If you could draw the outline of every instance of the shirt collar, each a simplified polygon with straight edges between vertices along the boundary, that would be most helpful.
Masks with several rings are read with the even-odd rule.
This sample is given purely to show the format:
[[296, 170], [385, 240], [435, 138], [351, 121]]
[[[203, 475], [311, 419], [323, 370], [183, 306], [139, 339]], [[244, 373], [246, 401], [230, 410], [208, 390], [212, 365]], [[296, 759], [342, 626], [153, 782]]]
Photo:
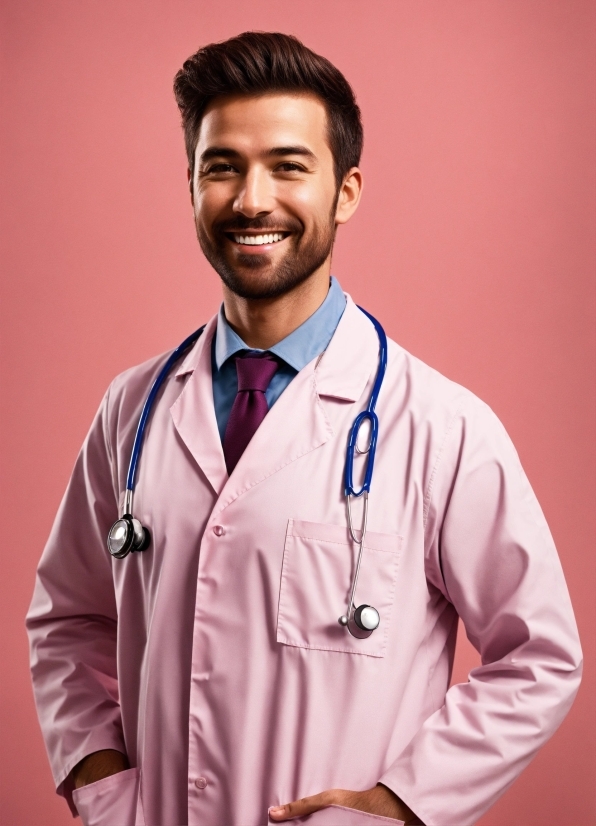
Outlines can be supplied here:
[[[329, 290], [325, 299], [318, 309], [301, 325], [281, 341], [267, 350], [282, 359], [298, 372], [317, 356], [327, 348], [346, 306], [346, 298], [336, 278], [332, 276]], [[222, 303], [218, 314], [215, 347], [215, 363], [218, 371], [231, 356], [240, 351], [250, 349], [228, 324]]]

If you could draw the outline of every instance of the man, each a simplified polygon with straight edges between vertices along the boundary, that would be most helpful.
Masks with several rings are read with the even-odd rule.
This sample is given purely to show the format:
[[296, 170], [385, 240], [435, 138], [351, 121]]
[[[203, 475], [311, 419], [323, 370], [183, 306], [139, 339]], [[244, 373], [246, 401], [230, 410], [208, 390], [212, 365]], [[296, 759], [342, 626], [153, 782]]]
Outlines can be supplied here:
[[[473, 824], [511, 783], [561, 722], [579, 685], [581, 654], [568, 593], [546, 523], [503, 426], [482, 402], [390, 342], [386, 376], [378, 399], [379, 439], [356, 597], [379, 610], [380, 624], [372, 633], [353, 636], [337, 619], [346, 609], [363, 534], [349, 535], [343, 482], [348, 433], [354, 419], [367, 406], [379, 365], [379, 339], [372, 323], [329, 276], [335, 230], [352, 216], [360, 201], [362, 133], [358, 108], [346, 79], [327, 61], [284, 34], [248, 33], [198, 51], [176, 76], [175, 92], [183, 118], [196, 231], [202, 250], [222, 280], [223, 305], [189, 352], [170, 371], [151, 413], [135, 487], [134, 517], [150, 530], [150, 546], [119, 559], [109, 555], [105, 538], [124, 507], [127, 470], [141, 407], [167, 356], [160, 356], [119, 376], [109, 388], [83, 448], [41, 562], [28, 622], [36, 698], [58, 789], [87, 824], [167, 826], [260, 826], [297, 817], [314, 824], [422, 823], [432, 826]], [[458, 615], [483, 659], [466, 684], [449, 687]], [[357, 529], [363, 516], [363, 497], [350, 503]], [[357, 483], [367, 466], [365, 453], [355, 455]]]

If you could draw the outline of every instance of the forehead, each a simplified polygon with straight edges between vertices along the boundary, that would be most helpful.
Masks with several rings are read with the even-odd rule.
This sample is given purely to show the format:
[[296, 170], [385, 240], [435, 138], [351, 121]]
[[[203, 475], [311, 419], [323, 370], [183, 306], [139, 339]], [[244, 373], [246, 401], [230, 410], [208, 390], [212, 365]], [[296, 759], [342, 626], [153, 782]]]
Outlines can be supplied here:
[[210, 146], [225, 146], [247, 154], [268, 150], [277, 146], [305, 145], [319, 157], [331, 156], [327, 138], [327, 114], [323, 102], [315, 95], [295, 93], [268, 93], [257, 96], [232, 96], [218, 97], [209, 104], [202, 119], [196, 150], [197, 155]]

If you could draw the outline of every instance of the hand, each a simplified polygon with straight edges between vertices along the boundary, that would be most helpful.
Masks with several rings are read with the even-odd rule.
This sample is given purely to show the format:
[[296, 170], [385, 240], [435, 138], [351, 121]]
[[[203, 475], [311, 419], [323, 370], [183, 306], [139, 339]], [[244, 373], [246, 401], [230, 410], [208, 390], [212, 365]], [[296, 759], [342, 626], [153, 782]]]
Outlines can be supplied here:
[[73, 769], [71, 773], [75, 789], [79, 788], [130, 768], [127, 756], [118, 751], [110, 749], [106, 749], [89, 754], [78, 763]]
[[406, 824], [421, 824], [415, 814], [390, 790], [381, 783], [366, 791], [358, 792], [339, 789], [333, 789], [280, 806], [274, 807], [269, 810], [269, 815], [273, 821], [283, 821], [300, 816], [305, 816], [333, 804], [339, 805], [368, 813], [380, 815], [402, 821]]

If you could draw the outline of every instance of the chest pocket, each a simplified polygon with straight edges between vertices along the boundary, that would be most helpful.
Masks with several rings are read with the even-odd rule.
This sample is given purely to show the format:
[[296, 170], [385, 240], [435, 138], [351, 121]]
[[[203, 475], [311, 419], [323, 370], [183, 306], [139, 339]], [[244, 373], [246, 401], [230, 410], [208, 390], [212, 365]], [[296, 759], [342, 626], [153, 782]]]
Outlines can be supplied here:
[[346, 611], [359, 548], [350, 538], [347, 527], [314, 523], [290, 519], [287, 528], [282, 567], [277, 629], [277, 642], [298, 647], [383, 657], [386, 651], [403, 537], [398, 535], [367, 532], [354, 604], [369, 604], [376, 608], [380, 616], [380, 626], [367, 639], [355, 639], [337, 620]]

